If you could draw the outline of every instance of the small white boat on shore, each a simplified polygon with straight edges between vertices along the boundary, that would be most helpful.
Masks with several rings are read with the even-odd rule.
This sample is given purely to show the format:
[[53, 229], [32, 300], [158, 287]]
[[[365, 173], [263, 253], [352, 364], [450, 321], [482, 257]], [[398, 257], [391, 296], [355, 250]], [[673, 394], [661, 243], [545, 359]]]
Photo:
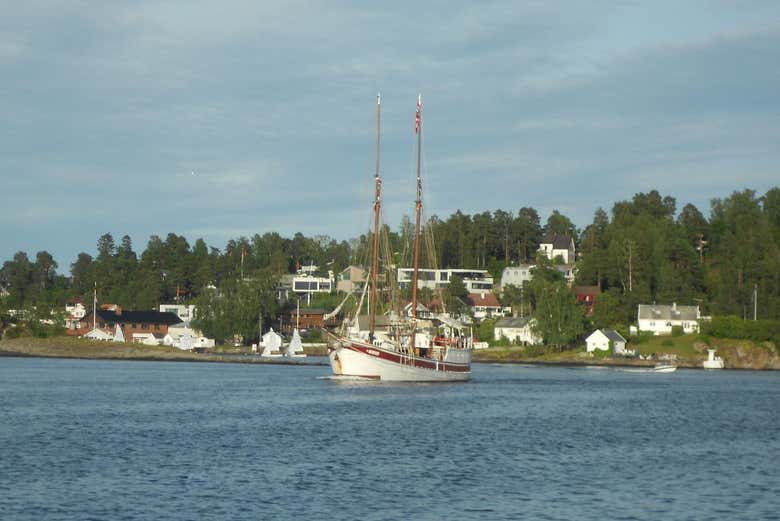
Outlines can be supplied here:
[[261, 346], [264, 347], [260, 357], [267, 358], [274, 358], [281, 357], [284, 355], [280, 350], [282, 343], [282, 337], [271, 328], [266, 334], [262, 336]]
[[724, 362], [722, 358], [715, 355], [716, 349], [708, 349], [708, 359], [703, 362], [703, 369], [724, 369]]
[[302, 341], [297, 326], [294, 330], [292, 338], [285, 351], [283, 356], [294, 358], [304, 358], [307, 356], [304, 352], [304, 349], [302, 345]]

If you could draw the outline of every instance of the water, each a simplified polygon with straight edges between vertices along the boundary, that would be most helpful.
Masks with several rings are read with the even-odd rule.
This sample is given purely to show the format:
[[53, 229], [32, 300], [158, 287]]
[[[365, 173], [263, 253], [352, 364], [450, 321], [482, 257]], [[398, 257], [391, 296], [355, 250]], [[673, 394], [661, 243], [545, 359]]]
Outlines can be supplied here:
[[778, 519], [780, 515], [780, 373], [683, 371], [670, 374], [635, 374], [580, 368], [544, 368], [503, 365], [475, 365], [472, 381], [466, 384], [395, 385], [330, 381], [328, 367], [20, 359], [0, 358], [0, 519], [32, 519], [558, 519], [692, 519]]

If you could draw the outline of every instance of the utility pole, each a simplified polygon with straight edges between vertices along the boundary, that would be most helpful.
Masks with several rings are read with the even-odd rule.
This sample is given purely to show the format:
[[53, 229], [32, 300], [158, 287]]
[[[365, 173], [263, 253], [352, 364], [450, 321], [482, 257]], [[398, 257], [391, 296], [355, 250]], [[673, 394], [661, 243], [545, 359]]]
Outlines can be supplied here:
[[632, 293], [632, 259], [633, 241], [629, 239], [624, 244], [625, 249], [627, 250], [628, 264], [628, 291]]
[[96, 280], [94, 284], [93, 303], [93, 330], [97, 329], [96, 328], [96, 309], [97, 297], [96, 290], [97, 286], [96, 285]]
[[753, 320], [756, 321], [757, 319], [757, 284], [754, 284], [754, 292], [753, 296], [754, 304], [754, 316]]

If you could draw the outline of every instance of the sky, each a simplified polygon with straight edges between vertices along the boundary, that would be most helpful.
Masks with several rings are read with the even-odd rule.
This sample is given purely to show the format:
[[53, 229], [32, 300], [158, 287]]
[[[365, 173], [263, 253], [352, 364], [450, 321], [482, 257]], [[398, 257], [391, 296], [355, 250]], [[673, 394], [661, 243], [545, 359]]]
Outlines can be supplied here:
[[748, 187], [761, 194], [780, 183], [780, 3], [773, 1], [550, 2], [546, 1], [291, 1], [270, 3], [254, 0], [136, 2], [2, 0], [0, 23], [0, 263], [19, 251], [50, 251], [65, 274], [81, 250], [94, 255], [99, 235], [131, 236], [136, 251], [142, 251], [151, 235], [179, 234], [221, 249], [229, 239], [273, 231], [289, 237], [298, 232], [348, 239], [368, 230], [375, 154], [375, 98], [382, 92], [382, 133], [383, 219], [394, 229], [413, 209], [415, 169], [414, 111], [418, 92], [423, 98], [423, 168], [425, 213], [445, 218], [457, 210], [469, 213], [533, 206], [544, 221], [555, 208], [584, 228], [596, 209], [653, 189], [677, 198], [678, 210], [689, 201], [709, 216], [710, 200]]

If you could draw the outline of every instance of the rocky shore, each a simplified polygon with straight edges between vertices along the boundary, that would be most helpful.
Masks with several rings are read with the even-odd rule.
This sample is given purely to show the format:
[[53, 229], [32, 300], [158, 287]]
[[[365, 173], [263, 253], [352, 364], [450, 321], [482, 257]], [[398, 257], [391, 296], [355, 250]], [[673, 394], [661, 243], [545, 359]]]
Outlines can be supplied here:
[[540, 356], [529, 356], [522, 348], [492, 348], [474, 351], [473, 362], [496, 363], [512, 363], [546, 365], [616, 366], [635, 367], [653, 367], [661, 355], [673, 355], [678, 356], [674, 362], [679, 368], [702, 368], [702, 363], [706, 358], [706, 347], [715, 348], [725, 362], [725, 369], [760, 370], [780, 370], [780, 357], [772, 344], [768, 343], [758, 344], [743, 340], [723, 339], [712, 339], [708, 345], [695, 346], [692, 352], [677, 353], [673, 348], [667, 353], [659, 351], [652, 361], [623, 357], [607, 357], [593, 356], [583, 351], [566, 351], [555, 353], [546, 353]]

